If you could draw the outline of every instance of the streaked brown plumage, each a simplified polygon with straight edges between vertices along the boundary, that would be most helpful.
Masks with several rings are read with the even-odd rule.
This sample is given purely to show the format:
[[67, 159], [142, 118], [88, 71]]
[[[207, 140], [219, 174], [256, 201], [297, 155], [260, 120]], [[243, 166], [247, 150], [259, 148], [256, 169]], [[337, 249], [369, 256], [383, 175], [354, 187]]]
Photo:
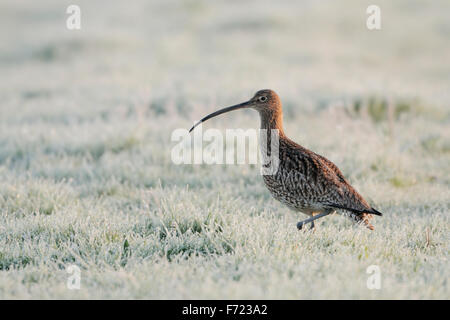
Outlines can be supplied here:
[[[252, 99], [241, 104], [219, 110], [203, 118], [199, 123], [223, 113], [243, 108], [253, 108], [259, 112], [261, 120], [261, 129], [270, 130], [278, 130], [279, 136], [279, 166], [275, 174], [263, 175], [263, 179], [272, 196], [292, 209], [313, 216], [320, 214], [324, 216], [337, 210], [351, 217], [354, 221], [365, 224], [370, 230], [375, 229], [369, 222], [373, 215], [383, 215], [370, 206], [364, 198], [351, 186], [337, 166], [328, 159], [309, 150], [292, 141], [284, 134], [282, 120], [282, 107], [280, 99], [274, 91], [266, 89], [257, 92]], [[270, 154], [270, 134], [267, 134], [267, 145], [261, 145], [262, 152], [264, 157]], [[300, 230], [304, 223], [300, 221], [298, 225]], [[190, 129], [195, 127], [198, 123]]]

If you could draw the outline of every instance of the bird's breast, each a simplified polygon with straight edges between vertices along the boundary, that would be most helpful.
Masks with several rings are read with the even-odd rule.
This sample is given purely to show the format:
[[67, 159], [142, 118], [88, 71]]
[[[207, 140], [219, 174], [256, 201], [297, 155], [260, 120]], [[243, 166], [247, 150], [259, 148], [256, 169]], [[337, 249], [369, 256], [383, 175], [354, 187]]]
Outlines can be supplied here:
[[301, 173], [293, 171], [289, 171], [284, 168], [280, 167], [276, 174], [272, 175], [263, 175], [263, 179], [266, 186], [273, 197], [284, 204], [293, 209], [302, 211], [306, 208], [310, 208], [314, 206], [314, 201], [308, 197], [306, 193], [302, 191], [305, 189], [306, 182]]

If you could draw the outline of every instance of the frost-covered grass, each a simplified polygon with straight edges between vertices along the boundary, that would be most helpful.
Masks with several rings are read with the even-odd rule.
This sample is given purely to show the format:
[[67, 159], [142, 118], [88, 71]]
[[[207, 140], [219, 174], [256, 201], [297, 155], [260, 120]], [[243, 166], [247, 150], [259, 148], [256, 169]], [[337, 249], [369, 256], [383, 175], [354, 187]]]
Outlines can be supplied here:
[[[365, 4], [355, 0], [340, 7], [337, 2], [304, 2], [278, 1], [270, 6], [259, 2], [160, 1], [113, 4], [106, 1], [79, 1], [82, 11], [82, 31], [65, 30], [65, 8], [72, 3], [61, 1], [17, 2], [1, 3], [0, 59], [0, 298], [274, 298], [301, 299], [324, 298], [450, 299], [448, 256], [450, 161], [449, 37], [448, 2], [379, 1], [383, 20], [382, 30], [369, 32], [365, 27]], [[171, 132], [177, 128], [189, 128], [193, 121], [216, 108], [244, 101], [260, 88], [272, 88], [280, 94], [284, 103], [286, 133], [294, 140], [334, 161], [359, 191], [385, 215], [374, 220], [375, 232], [354, 226], [340, 215], [323, 218], [314, 232], [298, 232], [294, 225], [303, 217], [271, 199], [255, 166], [174, 165], [171, 160]], [[260, 124], [256, 112], [242, 111], [212, 120], [204, 128], [255, 128]], [[366, 268], [378, 264], [382, 281], [380, 290], [368, 290]], [[69, 290], [66, 285], [69, 265], [81, 267], [81, 290]]]

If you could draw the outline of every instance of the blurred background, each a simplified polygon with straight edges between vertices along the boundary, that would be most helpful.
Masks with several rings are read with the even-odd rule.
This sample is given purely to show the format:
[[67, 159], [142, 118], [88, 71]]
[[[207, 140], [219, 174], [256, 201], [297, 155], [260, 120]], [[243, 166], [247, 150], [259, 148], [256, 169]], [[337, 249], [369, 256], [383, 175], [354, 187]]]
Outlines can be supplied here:
[[[449, 212], [450, 156], [450, 1], [443, 1], [236, 1], [50, 1], [4, 1], [0, 2], [0, 214], [0, 270], [17, 270], [0, 278], [4, 297], [48, 297], [69, 294], [53, 270], [60, 270], [69, 262], [90, 266], [90, 270], [113, 270], [104, 279], [94, 272], [90, 281], [94, 289], [85, 296], [147, 297], [128, 276], [141, 261], [152, 261], [152, 269], [157, 258], [193, 254], [206, 257], [205, 246], [221, 256], [225, 241], [194, 232], [183, 239], [157, 236], [161, 220], [185, 226], [184, 231], [193, 229], [192, 221], [209, 221], [209, 212], [229, 212], [222, 229], [235, 231], [225, 242], [232, 248], [238, 247], [244, 232], [228, 221], [238, 212], [251, 226], [253, 219], [272, 219], [287, 229], [297, 221], [287, 209], [271, 201], [255, 166], [176, 166], [170, 160], [172, 130], [190, 127], [195, 120], [216, 109], [249, 99], [258, 89], [269, 88], [277, 91], [283, 102], [286, 132], [293, 140], [333, 160], [362, 194], [384, 212], [397, 212], [397, 226], [410, 225], [404, 239], [414, 234], [422, 240], [426, 223], [442, 226], [434, 236], [442, 242], [449, 223], [444, 214]], [[216, 277], [204, 270], [205, 284], [173, 284], [169, 278], [178, 272], [188, 281], [196, 276], [187, 265], [165, 265], [154, 282], [154, 297], [214, 297]], [[269, 257], [264, 263], [270, 276], [262, 290], [245, 279], [230, 287], [225, 279], [221, 287], [228, 297], [303, 297], [276, 273]], [[445, 265], [440, 259], [434, 267], [436, 274], [423, 275], [412, 287], [396, 286], [396, 272], [404, 268], [392, 260], [392, 285], [384, 297], [408, 296], [412, 291], [425, 293], [420, 285], [432, 283], [437, 290], [426, 293], [443, 299], [448, 290], [440, 281]], [[203, 128], [258, 128], [258, 115], [249, 109], [209, 121]], [[318, 281], [314, 297], [359, 297], [357, 287], [322, 290]], [[81, 30], [66, 29], [66, 8], [73, 3], [81, 7]], [[373, 3], [381, 7], [381, 30], [368, 30], [366, 8]], [[378, 224], [388, 231], [393, 218], [377, 219]], [[335, 258], [335, 264], [345, 266], [349, 257]], [[125, 275], [117, 278], [114, 270], [126, 268]], [[116, 280], [121, 290], [115, 291], [108, 285]], [[441, 246], [429, 255], [438, 257]], [[439, 215], [432, 224], [430, 212]]]
[[419, 1], [379, 1], [382, 19], [382, 30], [369, 31], [366, 27], [368, 2], [348, 1], [339, 3], [334, 1], [279, 1], [274, 4], [267, 1], [218, 1], [213, 4], [207, 1], [137, 1], [132, 5], [120, 2], [78, 1], [81, 11], [81, 30], [69, 30], [65, 27], [68, 16], [65, 11], [72, 1], [43, 1], [38, 4], [29, 4], [22, 1], [2, 2], [1, 55], [3, 101], [21, 96], [30, 99], [29, 103], [36, 103], [33, 99], [72, 97], [72, 103], [84, 105], [83, 96], [92, 95], [89, 100], [90, 110], [100, 108], [98, 99], [109, 99], [108, 111], [124, 101], [113, 101], [112, 92], [127, 102], [153, 104], [155, 113], [167, 106], [159, 100], [173, 100], [193, 117], [200, 115], [195, 107], [208, 103], [208, 109], [223, 101], [246, 98], [260, 88], [274, 88], [298, 114], [311, 104], [327, 105], [328, 100], [353, 100], [367, 96], [415, 99], [420, 98], [431, 104], [444, 104], [448, 101], [449, 69], [449, 23], [447, 17], [449, 6], [446, 1], [435, 1], [430, 4]]
[[[368, 3], [359, 1], [340, 3], [333, 1], [279, 1], [275, 4], [264, 1], [218, 1], [213, 4], [207, 1], [188, 0], [184, 1], [136, 1], [132, 5], [122, 2], [78, 1], [81, 11], [81, 30], [68, 30], [66, 26], [68, 1], [44, 1], [34, 4], [18, 1], [2, 2], [1, 7], [0, 79], [1, 91], [1, 137], [0, 162], [46, 176], [75, 178], [80, 172], [67, 164], [66, 157], [80, 162], [86, 155], [100, 161], [105, 152], [121, 156], [123, 151], [148, 149], [147, 165], [154, 166], [157, 173], [148, 176], [147, 184], [153, 185], [157, 180], [172, 181], [164, 163], [170, 163], [171, 133], [175, 128], [189, 128], [194, 121], [217, 108], [247, 100], [259, 89], [270, 88], [279, 93], [283, 102], [287, 132], [293, 139], [319, 152], [326, 151], [337, 160], [371, 156], [366, 162], [368, 166], [378, 157], [384, 157], [375, 141], [386, 148], [386, 153], [396, 164], [385, 164], [394, 174], [404, 167], [400, 158], [409, 150], [434, 160], [426, 174], [440, 178], [448, 160], [449, 150], [450, 24], [447, 14], [450, 6], [446, 0], [426, 4], [422, 1], [380, 1], [376, 4], [381, 8], [381, 30], [368, 30], [366, 26]], [[257, 114], [249, 110], [212, 120], [205, 126], [253, 128], [260, 126]], [[94, 161], [89, 163], [93, 172], [105, 169]], [[365, 139], [374, 139], [371, 145]]]

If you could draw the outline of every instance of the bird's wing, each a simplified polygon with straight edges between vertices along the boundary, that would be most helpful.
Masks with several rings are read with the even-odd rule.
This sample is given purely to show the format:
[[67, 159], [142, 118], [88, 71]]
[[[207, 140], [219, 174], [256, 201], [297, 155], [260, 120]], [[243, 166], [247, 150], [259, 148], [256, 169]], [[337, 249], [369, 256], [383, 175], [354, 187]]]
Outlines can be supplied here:
[[382, 213], [373, 208], [362, 210], [360, 210], [336, 204], [328, 204], [328, 206], [339, 209], [347, 210], [352, 212], [356, 214], [362, 214], [366, 213], [382, 216]]
[[334, 185], [334, 191], [332, 195], [323, 203], [329, 206], [334, 208], [346, 210], [358, 215], [368, 214], [372, 214], [382, 216], [382, 213], [371, 207], [365, 199], [347, 182], [340, 182], [340, 181]]
[[293, 142], [290, 142], [294, 148], [289, 148], [290, 152], [284, 154], [284, 159], [286, 170], [296, 176], [300, 176], [292, 178], [295, 181], [303, 181], [303, 183], [291, 183], [291, 188], [302, 195], [302, 197], [310, 197], [312, 201], [316, 201], [322, 205], [349, 211], [358, 216], [362, 216], [368, 213], [369, 214], [381, 215], [381, 213], [371, 207], [363, 197], [351, 186], [337, 166], [332, 162], [326, 158], [307, 149]]
[[326, 202], [330, 207], [349, 211], [357, 215], [372, 214], [381, 216], [382, 213], [371, 207], [367, 202], [350, 184], [346, 179], [338, 167], [332, 162], [319, 154], [313, 153], [313, 155], [319, 159], [326, 169], [322, 170], [324, 177], [329, 183], [331, 188], [328, 188], [330, 194], [326, 195]]
[[334, 163], [323, 156], [315, 153], [314, 154], [322, 160], [335, 174], [341, 182], [349, 183], [348, 182], [341, 171], [340, 170]]

